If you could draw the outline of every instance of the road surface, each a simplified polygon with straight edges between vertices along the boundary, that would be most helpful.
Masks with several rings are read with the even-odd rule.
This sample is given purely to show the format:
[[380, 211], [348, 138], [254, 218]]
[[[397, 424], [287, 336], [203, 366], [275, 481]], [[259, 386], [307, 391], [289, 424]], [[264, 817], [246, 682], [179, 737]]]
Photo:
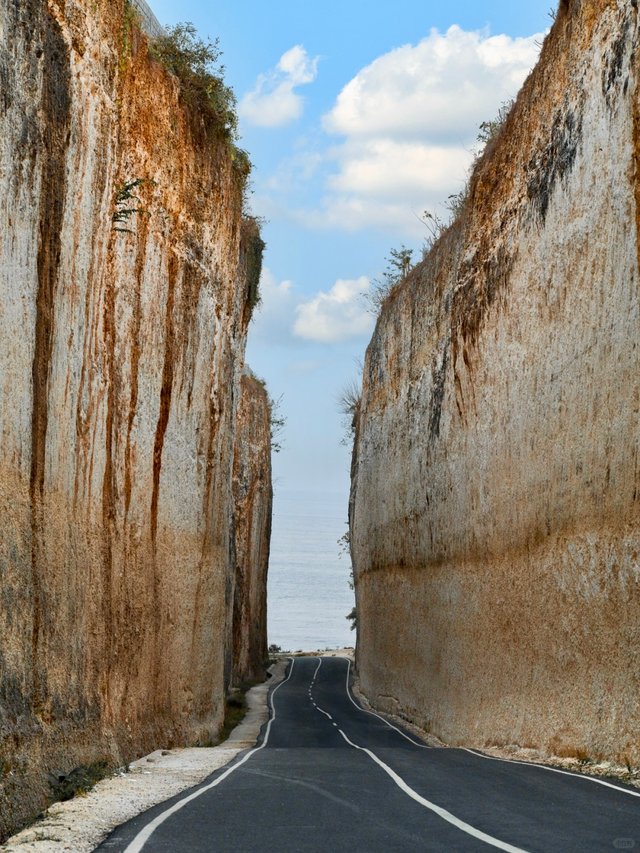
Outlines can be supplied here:
[[271, 692], [272, 715], [256, 748], [240, 755], [234, 763], [212, 775], [201, 785], [154, 808], [117, 829], [97, 850], [112, 853], [177, 853], [181, 851], [255, 853], [412, 853], [416, 851], [559, 851], [563, 853], [597, 851], [640, 850], [640, 791], [616, 783], [531, 765], [490, 758], [468, 750], [430, 748], [377, 715], [359, 708], [349, 689], [350, 662], [342, 658], [296, 658], [290, 665], [287, 678]]

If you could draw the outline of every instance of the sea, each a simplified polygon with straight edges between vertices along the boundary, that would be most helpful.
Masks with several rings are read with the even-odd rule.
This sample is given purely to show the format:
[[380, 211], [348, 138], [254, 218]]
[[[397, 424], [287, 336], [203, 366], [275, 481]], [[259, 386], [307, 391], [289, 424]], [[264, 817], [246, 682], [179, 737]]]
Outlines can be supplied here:
[[355, 632], [350, 630], [351, 623], [347, 618], [354, 605], [354, 594], [349, 585], [351, 569], [350, 558], [338, 542], [347, 530], [347, 499], [343, 494], [335, 493], [279, 489], [276, 485], [268, 583], [268, 642], [289, 651], [343, 648], [355, 645]]

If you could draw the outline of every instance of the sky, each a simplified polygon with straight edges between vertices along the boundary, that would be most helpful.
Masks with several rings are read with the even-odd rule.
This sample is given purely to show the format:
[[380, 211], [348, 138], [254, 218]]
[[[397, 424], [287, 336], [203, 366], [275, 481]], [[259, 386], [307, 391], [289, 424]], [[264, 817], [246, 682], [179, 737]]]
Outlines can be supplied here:
[[551, 23], [550, 8], [554, 1], [472, 0], [396, 0], [392, 3], [372, 3], [368, 0], [332, 0], [310, 3], [299, 0], [224, 0], [220, 2], [151, 0], [150, 4], [163, 25], [192, 21], [202, 37], [220, 38], [226, 80], [237, 95], [242, 147], [248, 151], [253, 164], [252, 213], [265, 219], [263, 235], [267, 245], [261, 286], [262, 304], [250, 326], [247, 360], [256, 374], [264, 378], [286, 421], [280, 453], [273, 459], [277, 509], [278, 490], [307, 490], [335, 494], [345, 513], [351, 452], [338, 402], [345, 387], [358, 378], [374, 322], [364, 295], [384, 270], [389, 249], [407, 245], [418, 261], [427, 230], [419, 218], [426, 209], [446, 217], [445, 201], [462, 189], [476, 149], [479, 124], [496, 116], [502, 104], [515, 95], [536, 60], [543, 37]]

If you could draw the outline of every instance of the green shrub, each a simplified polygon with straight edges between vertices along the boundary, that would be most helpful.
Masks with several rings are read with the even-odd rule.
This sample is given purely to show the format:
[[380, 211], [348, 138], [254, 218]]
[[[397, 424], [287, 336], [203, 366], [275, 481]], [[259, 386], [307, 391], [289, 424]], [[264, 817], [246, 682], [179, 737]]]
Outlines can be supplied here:
[[279, 453], [282, 448], [282, 434], [286, 425], [286, 418], [281, 411], [283, 396], [279, 397], [281, 398], [276, 399], [269, 397], [270, 436], [270, 442], [272, 453]]
[[52, 796], [57, 801], [66, 801], [85, 794], [99, 781], [109, 775], [109, 761], [105, 758], [88, 765], [80, 765], [68, 773], [56, 772], [49, 774], [49, 784]]
[[114, 210], [112, 214], [112, 221], [114, 230], [123, 233], [134, 233], [131, 228], [127, 227], [131, 222], [132, 217], [136, 215], [149, 215], [149, 211], [141, 205], [140, 197], [136, 194], [136, 190], [147, 184], [155, 186], [155, 181], [144, 178], [137, 178], [126, 182], [116, 188], [114, 203]]
[[265, 243], [262, 239], [260, 229], [261, 221], [255, 217], [245, 216], [242, 223], [241, 246], [245, 272], [247, 303], [250, 317], [260, 302], [259, 284], [261, 276]]
[[413, 251], [403, 245], [398, 249], [391, 249], [389, 255], [386, 259], [387, 266], [381, 278], [373, 280], [371, 289], [365, 295], [365, 299], [368, 309], [373, 316], [378, 316], [383, 305], [395, 286], [406, 278], [413, 266], [411, 260]]
[[150, 49], [153, 56], [179, 79], [183, 101], [203, 120], [207, 128], [232, 140], [237, 138], [236, 100], [233, 91], [223, 82], [224, 68], [220, 63], [221, 52], [218, 38], [214, 41], [200, 39], [192, 23], [180, 23], [166, 29], [166, 35], [152, 41]]

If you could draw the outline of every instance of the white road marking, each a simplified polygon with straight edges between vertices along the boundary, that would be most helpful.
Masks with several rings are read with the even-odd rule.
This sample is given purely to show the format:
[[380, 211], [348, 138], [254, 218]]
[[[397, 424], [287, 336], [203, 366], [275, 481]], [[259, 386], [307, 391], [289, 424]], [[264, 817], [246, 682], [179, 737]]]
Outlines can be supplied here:
[[[521, 848], [511, 845], [481, 831], [458, 818], [450, 812], [426, 799], [420, 795], [412, 788], [390, 767], [386, 764], [374, 753], [370, 750], [354, 743], [334, 721], [332, 725], [337, 728], [344, 740], [353, 748], [365, 753], [388, 774], [397, 786], [408, 796], [446, 821], [467, 834], [487, 844], [510, 853], [528, 853]], [[353, 700], [349, 692], [349, 679], [350, 661], [348, 661], [347, 678], [346, 684], [347, 694], [355, 706], [364, 712]], [[402, 735], [401, 731], [381, 717], [378, 718]], [[331, 715], [316, 705], [318, 711], [331, 719]], [[316, 674], [322, 662], [321, 658]], [[413, 744], [417, 746], [423, 746], [420, 744]]]
[[[520, 764], [546, 770], [596, 783], [613, 789], [621, 793], [640, 798], [640, 791], [633, 791], [622, 788], [610, 782], [584, 774], [574, 773], [545, 765], [511, 759], [505, 759], [487, 755], [468, 748], [460, 748], [464, 751], [485, 759], [499, 761], [510, 764]], [[416, 746], [427, 749], [432, 749], [427, 745], [418, 743], [375, 712], [363, 708], [355, 702], [350, 692], [349, 683], [351, 664], [350, 659], [344, 658], [347, 662], [346, 692], [353, 705], [361, 711], [373, 715], [392, 728]]]
[[206, 786], [187, 796], [164, 811], [140, 831], [125, 849], [123, 853], [141, 853], [144, 846], [156, 829], [170, 817], [189, 803], [215, 787], [251, 758], [255, 754], [264, 748], [267, 744], [272, 725], [276, 718], [275, 704], [273, 698], [278, 690], [290, 679], [293, 672], [295, 659], [292, 658], [290, 670], [286, 679], [276, 686], [270, 697], [270, 704], [273, 713], [267, 725], [264, 738], [261, 745], [249, 751], [240, 761], [229, 768], [215, 780]]
[[348, 697], [354, 706], [360, 711], [373, 716], [380, 720], [410, 742], [415, 746], [424, 749], [430, 749], [434, 748], [415, 740], [380, 715], [372, 711], [362, 708], [353, 698], [350, 691], [349, 680], [351, 665], [351, 660], [347, 658], [341, 658], [347, 661], [346, 691]]
[[579, 779], [596, 783], [613, 789], [621, 793], [640, 798], [640, 791], [634, 791], [622, 788], [610, 782], [588, 775], [563, 770], [546, 765], [523, 761], [515, 759], [508, 759], [487, 755], [469, 748], [461, 748], [465, 751], [476, 756], [489, 760], [500, 761], [508, 764], [523, 765], [553, 772], [572, 777], [574, 779]]
[[350, 746], [365, 753], [379, 766], [384, 770], [401, 790], [414, 800], [463, 832], [493, 847], [512, 853], [527, 853], [523, 849], [502, 841], [479, 830], [458, 818], [448, 811], [424, 798], [408, 785], [392, 768], [387, 765], [371, 751], [354, 743], [342, 730], [338, 729], [341, 735]]

